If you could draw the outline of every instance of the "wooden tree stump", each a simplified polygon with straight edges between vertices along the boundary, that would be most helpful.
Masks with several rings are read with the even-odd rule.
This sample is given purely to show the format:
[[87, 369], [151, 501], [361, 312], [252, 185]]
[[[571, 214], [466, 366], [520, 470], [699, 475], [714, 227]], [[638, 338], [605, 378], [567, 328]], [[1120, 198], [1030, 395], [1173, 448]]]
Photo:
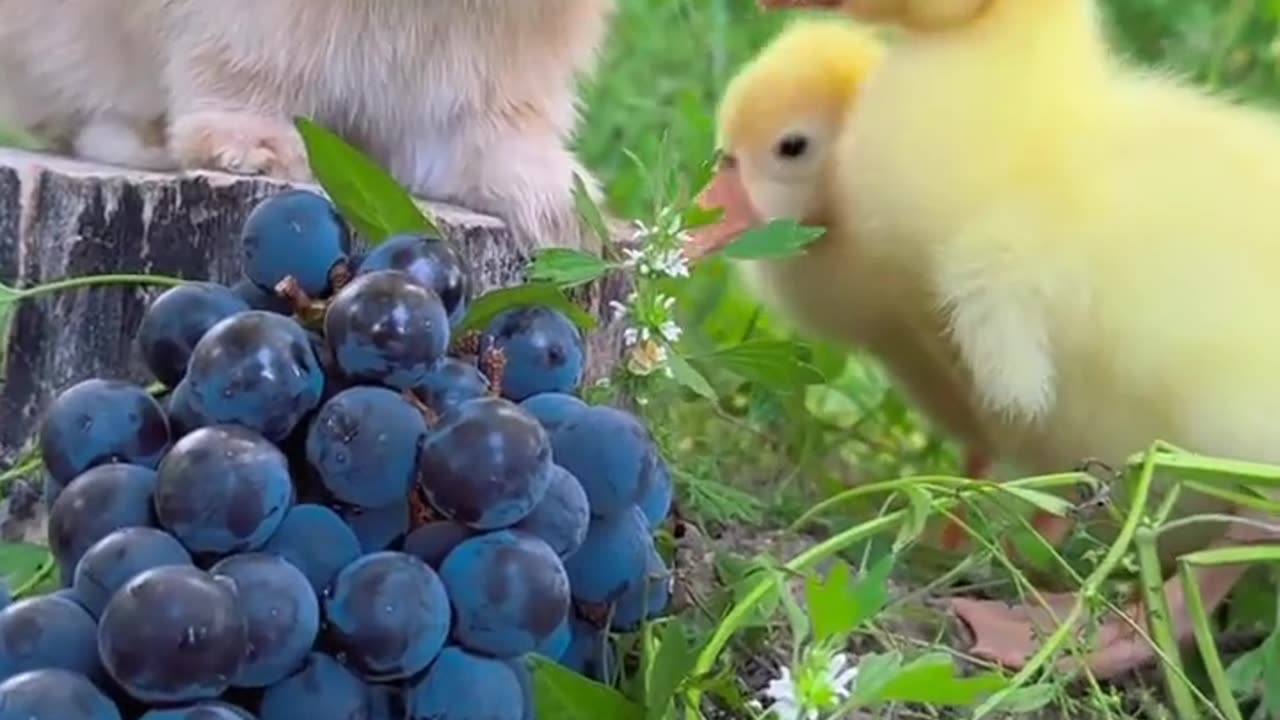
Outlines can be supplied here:
[[[0, 149], [0, 283], [24, 288], [78, 276], [125, 273], [154, 274], [231, 283], [239, 279], [242, 263], [237, 231], [256, 202], [291, 185], [271, 180], [214, 173], [166, 174], [84, 163], [60, 157]], [[150, 383], [133, 338], [148, 304], [163, 287], [108, 286], [74, 290], [21, 304], [7, 339], [9, 349], [7, 382], [0, 386], [0, 472], [6, 470], [30, 448], [43, 407], [62, 389], [89, 377], [110, 377]], [[500, 220], [453, 206], [431, 204], [444, 235], [454, 242], [472, 268], [477, 293], [521, 283], [529, 256]], [[607, 303], [630, 292], [625, 278], [611, 277], [574, 294], [602, 324], [590, 337], [587, 383], [607, 375], [621, 357], [621, 327], [608, 321]], [[27, 477], [12, 486], [0, 508], [0, 539], [44, 542], [42, 477]]]

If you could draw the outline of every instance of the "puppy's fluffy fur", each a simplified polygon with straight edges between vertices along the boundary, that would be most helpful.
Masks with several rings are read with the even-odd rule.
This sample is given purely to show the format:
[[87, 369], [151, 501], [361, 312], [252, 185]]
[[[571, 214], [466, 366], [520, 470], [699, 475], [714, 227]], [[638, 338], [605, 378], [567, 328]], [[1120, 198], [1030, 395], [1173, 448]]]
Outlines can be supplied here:
[[302, 144], [289, 119], [296, 114], [311, 117], [371, 154], [419, 196], [454, 202], [498, 215], [539, 243], [572, 244], [583, 241], [572, 199], [572, 174], [579, 173], [598, 197], [597, 184], [566, 148], [577, 122], [577, 81], [592, 72], [614, 8], [614, 0], [15, 0], [0, 0], [0, 122], [42, 135], [66, 152], [97, 161], [154, 169], [214, 169], [310, 182]]

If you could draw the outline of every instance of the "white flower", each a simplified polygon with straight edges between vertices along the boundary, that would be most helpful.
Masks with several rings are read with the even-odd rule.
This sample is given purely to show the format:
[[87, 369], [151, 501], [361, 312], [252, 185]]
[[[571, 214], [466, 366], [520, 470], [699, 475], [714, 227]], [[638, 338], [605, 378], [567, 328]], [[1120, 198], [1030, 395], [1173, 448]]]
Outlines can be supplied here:
[[674, 343], [678, 341], [682, 334], [682, 330], [673, 320], [668, 320], [661, 325], [659, 329], [662, 336], [668, 343]]
[[628, 306], [619, 301], [615, 300], [610, 300], [609, 305], [613, 313], [613, 318], [615, 321], [624, 318], [628, 313]]
[[634, 327], [629, 327], [624, 330], [623, 337], [624, 345], [628, 347], [636, 345], [639, 340], [639, 329]]
[[625, 256], [622, 265], [627, 268], [634, 268], [643, 260], [644, 254], [642, 251], [631, 248], [624, 248], [623, 252]]
[[689, 274], [687, 259], [683, 251], [679, 249], [671, 249], [662, 252], [656, 259], [656, 264], [659, 270], [664, 274], [671, 277], [687, 277]]
[[772, 680], [764, 690], [763, 694], [769, 697], [773, 702], [768, 708], [768, 715], [779, 720], [818, 720], [817, 709], [806, 709], [801, 706], [796, 687], [789, 668], [783, 667], [779, 678]]
[[793, 676], [789, 668], [783, 667], [778, 678], [769, 682], [762, 694], [773, 701], [767, 709], [768, 716], [780, 720], [819, 720], [824, 712], [835, 710], [838, 705], [850, 696], [857, 676], [857, 667], [849, 667], [850, 660], [846, 653], [829, 653], [819, 650], [807, 652], [801, 663], [798, 676]]
[[858, 673], [858, 666], [849, 667], [849, 656], [845, 653], [836, 653], [827, 666], [825, 674], [828, 687], [843, 701], [851, 695]]

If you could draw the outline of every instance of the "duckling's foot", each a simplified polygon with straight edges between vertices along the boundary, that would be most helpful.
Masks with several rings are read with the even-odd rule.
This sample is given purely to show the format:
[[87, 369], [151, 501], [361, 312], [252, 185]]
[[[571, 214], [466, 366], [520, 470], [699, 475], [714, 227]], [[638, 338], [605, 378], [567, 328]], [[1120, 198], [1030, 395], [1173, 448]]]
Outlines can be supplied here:
[[[1046, 637], [1070, 611], [1077, 599], [1075, 594], [1054, 593], [1043, 595], [1047, 606], [1011, 605], [998, 601], [957, 598], [950, 601], [951, 608], [973, 633], [974, 643], [968, 652], [977, 657], [1016, 670], [1022, 668], [1041, 647], [1040, 638]], [[1063, 650], [1067, 653], [1054, 664], [1057, 671], [1072, 673], [1084, 668], [1101, 680], [1113, 679], [1148, 664], [1158, 657], [1150, 638], [1143, 603], [1135, 603], [1124, 609], [1124, 618], [1109, 612], [1101, 625], [1094, 630], [1083, 624], [1076, 628], [1077, 646], [1089, 649], [1087, 654], [1072, 653], [1073, 643], [1064, 643]], [[1245, 566], [1220, 566], [1200, 570], [1198, 582], [1207, 612], [1211, 613], [1223, 602], [1245, 570]], [[1191, 620], [1180, 581], [1175, 578], [1166, 582], [1164, 589], [1170, 610], [1175, 641], [1184, 646], [1192, 637]]]

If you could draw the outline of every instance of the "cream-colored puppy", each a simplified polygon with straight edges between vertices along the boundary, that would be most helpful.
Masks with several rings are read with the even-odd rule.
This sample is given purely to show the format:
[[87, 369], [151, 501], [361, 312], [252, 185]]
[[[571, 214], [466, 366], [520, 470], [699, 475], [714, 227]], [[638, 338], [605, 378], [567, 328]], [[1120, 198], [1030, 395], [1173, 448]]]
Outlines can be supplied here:
[[592, 72], [614, 8], [612, 0], [0, 0], [0, 124], [35, 132], [65, 152], [96, 161], [153, 169], [210, 169], [311, 181], [292, 116], [304, 115], [334, 130], [376, 158], [418, 196], [454, 202], [498, 215], [538, 244], [576, 244], [582, 235], [572, 199], [572, 174], [580, 173], [593, 193], [599, 188], [566, 148], [577, 122], [577, 80]]

